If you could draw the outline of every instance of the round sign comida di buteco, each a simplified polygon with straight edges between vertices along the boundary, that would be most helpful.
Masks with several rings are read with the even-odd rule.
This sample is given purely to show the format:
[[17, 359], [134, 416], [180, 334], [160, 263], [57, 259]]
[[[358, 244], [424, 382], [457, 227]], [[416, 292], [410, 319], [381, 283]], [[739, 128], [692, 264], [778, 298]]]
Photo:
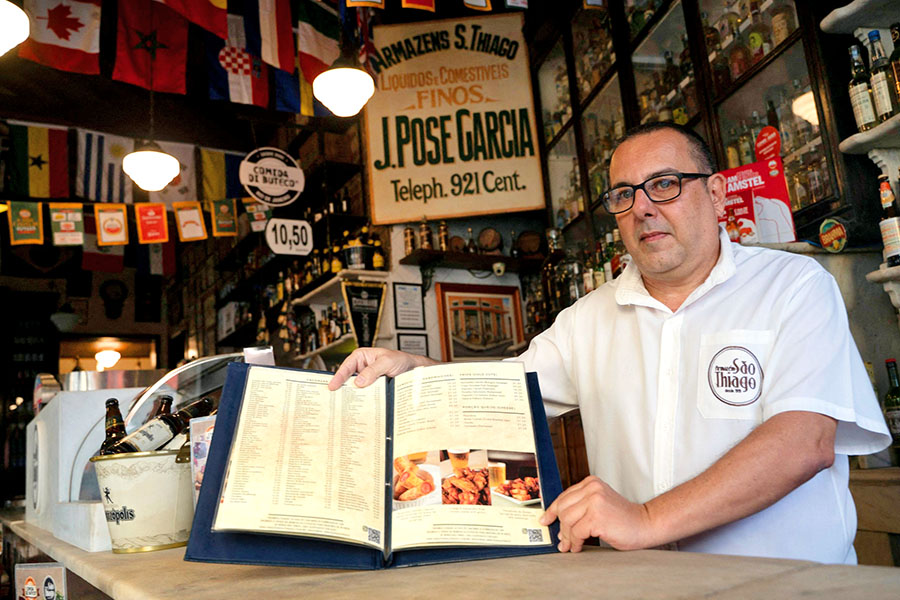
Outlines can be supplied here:
[[248, 193], [260, 202], [271, 207], [277, 207], [289, 205], [299, 197], [305, 186], [305, 178], [302, 170], [291, 156], [278, 148], [264, 147], [253, 150], [245, 157], [240, 166], [239, 173], [240, 181]]

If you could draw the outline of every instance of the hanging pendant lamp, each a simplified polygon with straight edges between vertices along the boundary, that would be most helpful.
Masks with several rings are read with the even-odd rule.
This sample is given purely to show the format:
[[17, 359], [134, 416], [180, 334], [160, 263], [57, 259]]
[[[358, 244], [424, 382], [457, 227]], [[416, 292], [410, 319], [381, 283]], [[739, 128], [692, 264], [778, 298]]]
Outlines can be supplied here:
[[28, 38], [30, 31], [30, 23], [27, 14], [18, 6], [7, 0], [0, 0], [0, 56], [1, 56]]
[[123, 170], [133, 181], [141, 189], [152, 192], [159, 191], [166, 187], [180, 172], [180, 163], [176, 158], [166, 152], [153, 140], [154, 132], [154, 97], [151, 78], [150, 103], [150, 138], [137, 146], [134, 151], [124, 157], [122, 165]]
[[340, 15], [341, 27], [340, 55], [330, 68], [317, 76], [313, 82], [313, 95], [334, 114], [340, 117], [350, 117], [356, 115], [368, 101], [374, 93], [375, 88], [372, 76], [360, 67], [346, 32], [345, 4], [341, 3]]

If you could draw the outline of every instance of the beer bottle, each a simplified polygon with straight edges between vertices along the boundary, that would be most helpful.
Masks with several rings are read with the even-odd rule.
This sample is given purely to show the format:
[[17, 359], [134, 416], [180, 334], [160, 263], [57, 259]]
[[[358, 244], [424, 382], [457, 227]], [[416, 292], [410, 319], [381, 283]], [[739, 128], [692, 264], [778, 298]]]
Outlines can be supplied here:
[[167, 414], [171, 414], [171, 409], [173, 400], [172, 396], [167, 395], [159, 396], [159, 402], [158, 406], [156, 410], [151, 417], [152, 418], [160, 415]]
[[385, 270], [385, 257], [381, 241], [377, 239], [374, 242], [374, 246], [372, 262], [372, 268], [375, 270]]
[[895, 446], [900, 445], [900, 379], [898, 375], [896, 360], [892, 358], [886, 360], [886, 366], [888, 374], [890, 387], [884, 396], [883, 405], [884, 414]]
[[106, 436], [100, 448], [99, 454], [102, 455], [110, 454], [109, 448], [126, 436], [124, 421], [120, 411], [117, 398], [109, 398], [106, 402], [106, 411], [105, 424]]
[[172, 414], [163, 414], [152, 419], [133, 432], [109, 447], [107, 454], [114, 454], [130, 452], [152, 451], [161, 448], [176, 436], [187, 429], [190, 419], [209, 415], [215, 407], [213, 400], [208, 396], [191, 404]]

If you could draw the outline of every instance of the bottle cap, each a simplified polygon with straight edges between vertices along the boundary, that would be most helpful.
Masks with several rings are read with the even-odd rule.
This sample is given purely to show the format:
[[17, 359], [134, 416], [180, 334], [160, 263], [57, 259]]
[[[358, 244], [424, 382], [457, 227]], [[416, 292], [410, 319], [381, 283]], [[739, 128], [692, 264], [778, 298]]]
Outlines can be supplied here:
[[114, 406], [112, 405], [118, 406], [118, 400], [115, 398], [108, 398], [105, 403], [106, 407], [107, 407]]
[[896, 359], [892, 358], [888, 359], [885, 360], [886, 364], [896, 363]]
[[880, 34], [878, 30], [872, 30], [868, 32], [868, 37], [870, 41], [880, 40]]

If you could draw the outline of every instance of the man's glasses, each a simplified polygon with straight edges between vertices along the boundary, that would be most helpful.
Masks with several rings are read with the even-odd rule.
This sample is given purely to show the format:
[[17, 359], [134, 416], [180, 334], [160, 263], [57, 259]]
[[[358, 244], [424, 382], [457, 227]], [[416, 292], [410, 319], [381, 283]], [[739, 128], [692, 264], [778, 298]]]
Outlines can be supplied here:
[[676, 199], [682, 191], [682, 180], [689, 179], [708, 178], [712, 174], [690, 173], [676, 173], [654, 176], [637, 185], [624, 185], [611, 188], [602, 195], [602, 201], [605, 208], [610, 214], [616, 214], [624, 212], [632, 208], [637, 190], [643, 190], [649, 199], [655, 203], [667, 202]]

